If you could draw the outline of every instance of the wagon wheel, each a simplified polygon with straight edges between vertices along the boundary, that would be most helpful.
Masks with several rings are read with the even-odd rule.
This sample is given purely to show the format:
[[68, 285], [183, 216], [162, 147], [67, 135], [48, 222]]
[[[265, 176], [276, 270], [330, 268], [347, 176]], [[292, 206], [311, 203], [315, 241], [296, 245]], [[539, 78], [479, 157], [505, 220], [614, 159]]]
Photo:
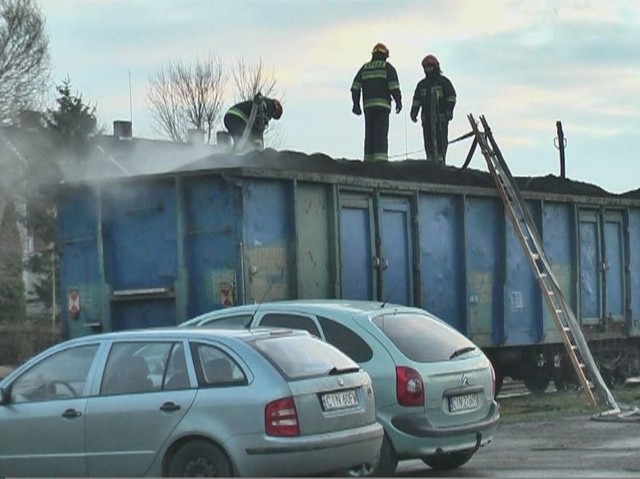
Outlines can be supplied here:
[[560, 357], [560, 363], [559, 367], [554, 368], [553, 377], [555, 386], [557, 391], [568, 390], [577, 390], [580, 386], [579, 382], [574, 369], [566, 353], [563, 353]]
[[542, 354], [530, 353], [525, 358], [523, 364], [524, 368], [523, 375], [523, 380], [525, 385], [530, 392], [535, 395], [542, 395], [546, 390], [553, 376], [553, 364], [548, 362]]
[[546, 390], [550, 382], [551, 378], [550, 374], [546, 372], [542, 373], [534, 372], [529, 374], [524, 377], [524, 383], [527, 388], [532, 394], [537, 395], [542, 395]]

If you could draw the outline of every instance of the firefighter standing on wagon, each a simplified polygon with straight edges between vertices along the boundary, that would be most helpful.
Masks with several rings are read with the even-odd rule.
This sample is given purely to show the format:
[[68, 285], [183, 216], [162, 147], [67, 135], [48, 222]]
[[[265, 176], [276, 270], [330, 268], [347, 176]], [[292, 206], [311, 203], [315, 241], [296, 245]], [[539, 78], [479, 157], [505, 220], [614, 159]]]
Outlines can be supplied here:
[[421, 116], [424, 144], [428, 162], [432, 161], [444, 165], [448, 143], [448, 125], [453, 116], [453, 112], [456, 101], [456, 93], [452, 84], [448, 78], [443, 75], [437, 58], [432, 55], [427, 55], [422, 61], [422, 66], [425, 73], [425, 78], [418, 82], [414, 95], [410, 115], [412, 122], [417, 122], [418, 113], [422, 109]]
[[360, 96], [362, 92], [365, 123], [364, 161], [388, 161], [388, 143], [389, 117], [391, 109], [391, 97], [395, 102], [395, 112], [399, 114], [402, 108], [401, 93], [396, 69], [387, 60], [390, 52], [384, 44], [378, 43], [373, 48], [371, 61], [363, 65], [356, 74], [351, 89], [353, 106], [352, 111], [355, 115], [361, 115]]

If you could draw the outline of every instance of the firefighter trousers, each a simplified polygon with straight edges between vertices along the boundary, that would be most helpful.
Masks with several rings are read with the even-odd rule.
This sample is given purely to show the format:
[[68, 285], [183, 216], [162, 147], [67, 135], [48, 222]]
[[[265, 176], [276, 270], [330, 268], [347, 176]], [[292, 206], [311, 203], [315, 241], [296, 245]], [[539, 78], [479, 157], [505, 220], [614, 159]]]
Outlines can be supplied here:
[[365, 122], [364, 159], [364, 161], [388, 161], [388, 143], [389, 121], [390, 110], [382, 107], [371, 107], [364, 110]]
[[422, 127], [423, 131], [424, 146], [427, 158], [428, 161], [432, 161], [444, 164], [445, 162], [448, 143], [448, 120], [442, 120], [435, 123], [423, 123]]
[[[234, 146], [237, 146], [244, 133], [247, 123], [236, 115], [225, 115], [223, 120], [226, 128], [233, 139]], [[254, 148], [261, 148], [263, 140], [261, 133], [254, 128], [250, 131], [247, 143]]]

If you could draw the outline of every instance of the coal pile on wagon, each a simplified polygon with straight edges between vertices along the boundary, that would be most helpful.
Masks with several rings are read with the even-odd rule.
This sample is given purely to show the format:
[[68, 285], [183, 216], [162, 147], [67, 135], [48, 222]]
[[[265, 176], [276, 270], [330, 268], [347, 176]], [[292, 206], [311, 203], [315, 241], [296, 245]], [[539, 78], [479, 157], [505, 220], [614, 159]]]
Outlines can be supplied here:
[[[271, 149], [260, 151], [254, 151], [247, 154], [234, 156], [214, 155], [206, 159], [206, 164], [199, 160], [198, 165], [189, 165], [189, 169], [201, 167], [214, 168], [242, 168], [311, 173], [321, 175], [335, 175], [345, 177], [353, 177], [467, 187], [496, 188], [489, 172], [468, 168], [461, 169], [455, 166], [443, 166], [423, 160], [408, 160], [383, 162], [364, 162], [359, 160], [335, 159], [321, 153], [308, 154], [292, 151], [278, 151]], [[557, 194], [605, 197], [613, 197], [617, 196], [595, 185], [556, 176], [550, 174], [545, 176], [535, 177], [515, 177], [521, 191], [531, 191]]]

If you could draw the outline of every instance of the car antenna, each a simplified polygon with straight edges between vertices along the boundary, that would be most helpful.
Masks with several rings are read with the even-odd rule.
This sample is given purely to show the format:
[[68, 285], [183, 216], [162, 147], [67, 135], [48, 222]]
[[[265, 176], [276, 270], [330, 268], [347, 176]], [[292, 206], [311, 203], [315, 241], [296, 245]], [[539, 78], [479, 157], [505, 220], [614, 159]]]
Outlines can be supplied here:
[[400, 275], [394, 286], [390, 292], [386, 297], [380, 307], [381, 309], [385, 307], [390, 298], [396, 290], [398, 287], [402, 279], [402, 275]]
[[264, 293], [252, 315], [251, 319], [248, 323], [248, 329], [250, 329], [251, 325], [257, 314], [257, 313], [265, 300], [267, 295], [271, 289], [275, 281], [272, 279], [270, 282], [268, 287]]

